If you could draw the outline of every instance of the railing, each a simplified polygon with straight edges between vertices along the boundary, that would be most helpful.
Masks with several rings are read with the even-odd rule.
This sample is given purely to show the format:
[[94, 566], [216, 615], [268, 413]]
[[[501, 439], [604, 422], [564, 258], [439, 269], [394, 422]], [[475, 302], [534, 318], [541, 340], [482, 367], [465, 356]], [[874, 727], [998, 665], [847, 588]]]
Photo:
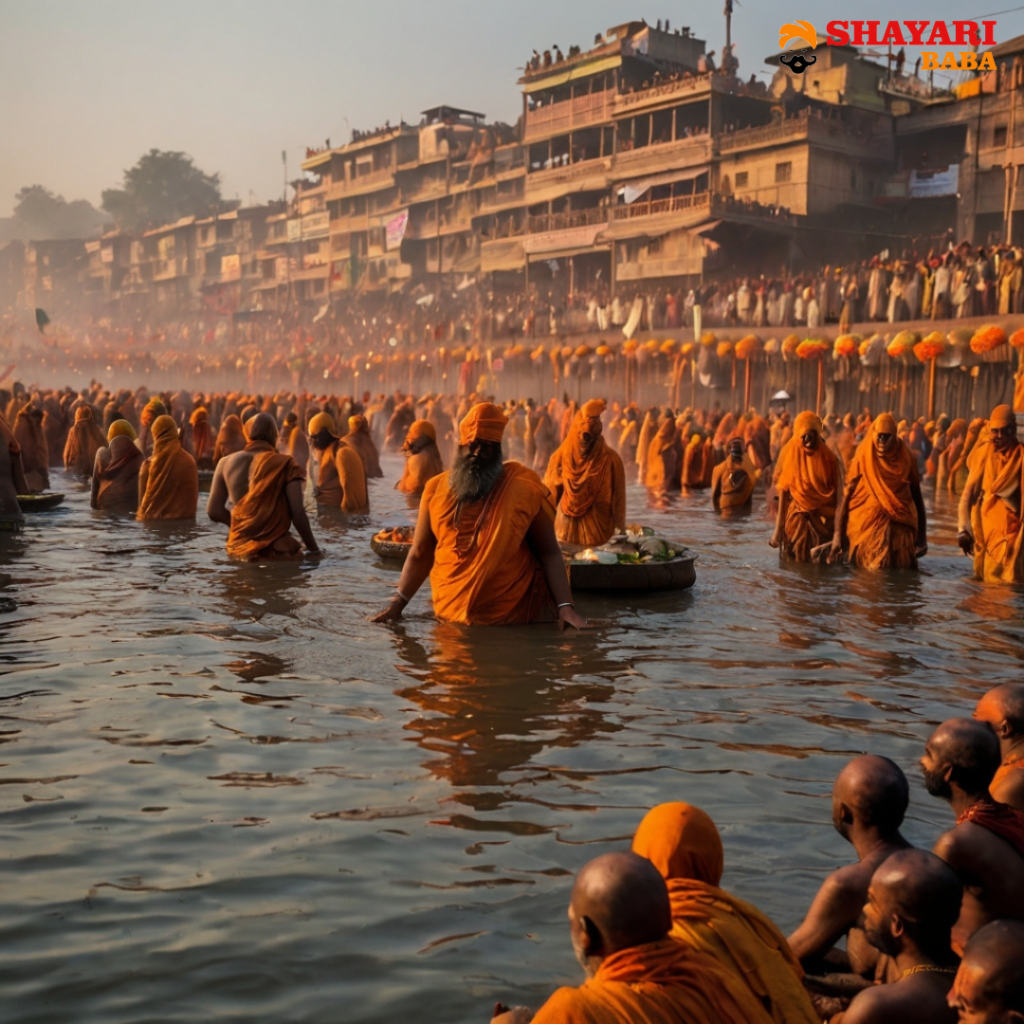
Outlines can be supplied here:
[[735, 197], [716, 194], [712, 197], [711, 210], [713, 216], [753, 219], [789, 226], [796, 226], [796, 218], [788, 208], [775, 205], [771, 206]]
[[603, 121], [610, 120], [615, 92], [610, 89], [539, 107], [526, 111], [525, 132], [525, 139], [529, 140], [533, 136], [588, 126]]
[[710, 192], [703, 192], [695, 194], [655, 200], [650, 200], [617, 206], [613, 208], [613, 218], [617, 221], [660, 215], [668, 213], [687, 212], [708, 209], [710, 201]]
[[587, 209], [549, 214], [528, 216], [525, 228], [525, 233], [538, 233], [599, 224], [605, 224], [608, 220], [608, 209], [604, 207], [596, 207]]
[[615, 106], [619, 112], [637, 106], [669, 96], [702, 91], [710, 88], [712, 80], [712, 73], [697, 75], [692, 75], [674, 80], [664, 81], [647, 89], [641, 89], [617, 96], [615, 100]]
[[611, 157], [604, 158], [593, 158], [573, 163], [528, 171], [528, 181], [534, 184], [567, 181], [597, 174], [606, 173], [611, 164]]
[[831, 137], [840, 137], [866, 145], [884, 141], [864, 134], [839, 121], [810, 116], [806, 113], [771, 125], [742, 129], [729, 133], [720, 134], [714, 141], [719, 152], [769, 144], [775, 141], [814, 134], [818, 136]]

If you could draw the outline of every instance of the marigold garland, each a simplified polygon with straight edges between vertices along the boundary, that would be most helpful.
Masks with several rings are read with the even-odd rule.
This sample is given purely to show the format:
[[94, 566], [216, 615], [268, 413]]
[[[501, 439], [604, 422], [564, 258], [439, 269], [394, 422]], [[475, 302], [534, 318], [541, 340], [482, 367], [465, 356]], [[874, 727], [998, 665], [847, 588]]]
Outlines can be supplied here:
[[993, 350], [1007, 343], [1007, 336], [1003, 328], [997, 325], [985, 325], [974, 334], [970, 341], [970, 349], [977, 354], [982, 354]]
[[796, 349], [796, 353], [799, 358], [806, 360], [820, 359], [823, 355], [830, 347], [828, 342], [821, 339], [816, 339], [808, 338], [800, 342]]
[[834, 344], [833, 352], [835, 357], [848, 356], [852, 356], [857, 354], [862, 340], [859, 335], [851, 334], [846, 334], [838, 336]]
[[735, 353], [737, 358], [743, 360], [751, 359], [762, 351], [763, 345], [760, 338], [752, 334], [744, 337], [735, 345]]
[[887, 350], [889, 356], [895, 358], [911, 351], [920, 339], [919, 335], [912, 331], [908, 330], [902, 330], [888, 343]]
[[1020, 328], [1011, 335], [1008, 342], [1014, 347], [1018, 349], [1024, 348], [1024, 328]]
[[923, 363], [933, 360], [944, 353], [947, 347], [946, 339], [942, 332], [934, 331], [924, 337], [913, 349], [916, 358]]
[[723, 341], [718, 343], [717, 348], [717, 354], [719, 358], [727, 358], [732, 354], [733, 348], [733, 343], [730, 341]]
[[782, 354], [787, 355], [794, 354], [801, 342], [799, 336], [792, 334], [783, 339], [782, 346]]

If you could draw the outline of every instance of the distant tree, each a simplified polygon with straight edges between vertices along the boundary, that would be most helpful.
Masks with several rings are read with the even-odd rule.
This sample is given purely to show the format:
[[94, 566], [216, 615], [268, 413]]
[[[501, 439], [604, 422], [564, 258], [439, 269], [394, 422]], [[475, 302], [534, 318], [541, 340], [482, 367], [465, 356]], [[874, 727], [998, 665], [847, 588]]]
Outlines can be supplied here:
[[121, 226], [129, 229], [172, 222], [186, 216], [206, 214], [221, 201], [220, 174], [207, 174], [195, 166], [192, 158], [185, 153], [152, 149], [142, 156], [134, 167], [125, 171], [122, 189], [106, 189], [102, 194], [102, 206]]
[[69, 202], [39, 184], [21, 188], [16, 196], [13, 216], [4, 222], [4, 235], [25, 241], [32, 240], [66, 239], [91, 237], [101, 230], [104, 220], [103, 215], [86, 200], [76, 200]]

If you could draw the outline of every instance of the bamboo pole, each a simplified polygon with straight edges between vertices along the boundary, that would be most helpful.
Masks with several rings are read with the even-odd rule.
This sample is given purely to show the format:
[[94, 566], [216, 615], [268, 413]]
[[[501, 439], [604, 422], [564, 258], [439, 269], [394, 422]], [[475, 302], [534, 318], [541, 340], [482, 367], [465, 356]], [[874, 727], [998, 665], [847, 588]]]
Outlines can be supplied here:
[[824, 358], [819, 356], [818, 361], [817, 387], [816, 404], [816, 415], [821, 416], [824, 390]]
[[929, 362], [928, 396], [927, 407], [927, 416], [928, 420], [933, 420], [934, 416], [936, 385], [936, 359], [932, 358]]
[[751, 358], [745, 359], [744, 395], [743, 410], [745, 414], [749, 410], [751, 403], [752, 372], [751, 367]]

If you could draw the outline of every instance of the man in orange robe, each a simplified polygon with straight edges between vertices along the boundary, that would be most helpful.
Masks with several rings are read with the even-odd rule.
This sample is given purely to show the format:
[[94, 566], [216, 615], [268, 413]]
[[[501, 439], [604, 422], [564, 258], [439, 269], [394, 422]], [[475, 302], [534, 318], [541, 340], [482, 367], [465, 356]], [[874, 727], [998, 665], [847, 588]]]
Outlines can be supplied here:
[[804, 972], [781, 932], [769, 918], [753, 906], [719, 888], [724, 865], [724, 852], [719, 832], [710, 817], [701, 810], [681, 801], [657, 806], [644, 817], [631, 843], [633, 852], [651, 861], [666, 881], [671, 904], [673, 926], [669, 937], [708, 955], [737, 974], [777, 1024], [818, 1024], [819, 1017], [802, 982]]
[[[289, 530], [294, 524], [310, 554], [319, 554], [320, 550], [313, 536], [303, 505], [304, 472], [289, 455], [277, 452], [278, 431], [271, 414], [260, 413], [250, 423], [250, 439], [242, 453], [236, 453], [220, 465], [212, 488], [207, 510], [212, 520], [225, 523], [230, 527], [226, 546], [229, 556], [243, 561], [296, 559], [301, 556], [302, 546]], [[244, 477], [246, 486], [244, 494], [228, 512], [226, 500], [229, 492], [230, 476], [236, 484]]]
[[839, 560], [848, 546], [850, 563], [869, 569], [890, 568], [917, 568], [917, 559], [927, 553], [926, 518], [916, 460], [905, 443], [896, 436], [896, 423], [890, 414], [882, 414], [873, 423], [867, 437], [859, 445], [847, 474], [842, 502], [836, 517], [835, 535], [828, 553], [829, 563]]
[[342, 439], [342, 444], [352, 448], [359, 454], [364, 464], [364, 468], [367, 479], [382, 478], [384, 474], [380, 464], [379, 454], [370, 431], [369, 424], [365, 416], [360, 413], [349, 417], [348, 422], [349, 433]]
[[195, 519], [198, 500], [198, 474], [195, 460], [181, 447], [177, 425], [171, 416], [161, 415], [153, 421], [150, 431], [153, 443], [153, 454], [144, 461], [139, 472], [139, 505], [136, 517], [140, 521], [153, 520]]
[[317, 413], [309, 423], [311, 444], [317, 453], [319, 468], [314, 496], [319, 505], [341, 509], [345, 514], [366, 515], [370, 512], [366, 474], [362, 459], [354, 449], [340, 442], [334, 418], [328, 413]]
[[1012, 807], [1017, 811], [1024, 812], [1024, 683], [1006, 683], [989, 690], [978, 702], [972, 717], [989, 724], [999, 741], [1001, 762], [989, 786], [989, 790], [994, 800]]
[[534, 472], [515, 462], [502, 463], [501, 442], [507, 419], [504, 411], [489, 402], [473, 405], [459, 426], [460, 447], [451, 469], [429, 481], [424, 491], [412, 547], [406, 560], [394, 600], [373, 621], [398, 621], [406, 605], [430, 575], [435, 616], [443, 620], [470, 625], [510, 625], [555, 621], [581, 629], [586, 623], [574, 610], [566, 568], [553, 528], [554, 513], [546, 487]]
[[92, 508], [99, 510], [133, 513], [137, 510], [139, 498], [138, 476], [144, 457], [135, 443], [137, 435], [130, 423], [123, 419], [117, 419], [112, 422], [108, 431], [108, 446], [98, 450], [93, 472], [90, 503]]
[[67, 439], [64, 451], [64, 466], [68, 472], [83, 478], [89, 478], [92, 474], [98, 449], [105, 447], [106, 439], [100, 427], [95, 421], [92, 408], [88, 405], [80, 405], [75, 412], [75, 420]]
[[990, 441], [972, 469], [960, 500], [958, 542], [964, 553], [974, 557], [974, 576], [987, 582], [1024, 583], [1024, 558], [1022, 554], [1022, 473], [1024, 469], [1024, 448], [1018, 439], [1015, 415], [1008, 405], [1000, 405], [993, 411], [988, 424]]
[[781, 450], [778, 459], [775, 484], [779, 495], [779, 502], [775, 531], [769, 545], [780, 550], [784, 557], [800, 562], [811, 562], [813, 549], [829, 543], [835, 532], [835, 518], [844, 483], [842, 462], [822, 439], [822, 422], [816, 414], [806, 411], [796, 417], [793, 436]]
[[23, 471], [29, 494], [34, 494], [50, 489], [49, 470], [50, 461], [48, 447], [43, 427], [43, 410], [34, 402], [28, 402], [18, 411], [13, 428], [13, 435], [20, 449]]
[[192, 431], [192, 444], [194, 457], [198, 468], [204, 470], [214, 469], [213, 458], [215, 441], [209, 421], [208, 410], [202, 405], [192, 411], [189, 421]]
[[586, 547], [594, 547], [605, 543], [617, 532], [624, 531], [626, 523], [626, 498], [625, 473], [622, 459], [607, 444], [602, 435], [602, 414], [605, 408], [604, 400], [597, 399], [586, 402], [573, 419], [566, 439], [555, 452], [550, 460], [544, 482], [553, 497], [556, 508], [555, 532], [559, 541]]
[[676, 423], [673, 417], [667, 416], [663, 420], [648, 445], [645, 467], [644, 485], [655, 494], [665, 494], [671, 490], [678, 489], [678, 479], [681, 468], [681, 454]]
[[[669, 937], [672, 921], [669, 895], [664, 880], [650, 861], [633, 853], [616, 852], [597, 857], [580, 871], [573, 887], [569, 911], [570, 936], [576, 955], [588, 978], [579, 988], [562, 987], [532, 1017], [534, 1024], [721, 1024], [766, 1024], [772, 1020], [735, 971], [711, 957]], [[532, 1019], [525, 1007], [510, 1010], [499, 1004], [491, 1024], [519, 1024]]]
[[417, 505], [428, 481], [445, 470], [436, 441], [436, 432], [433, 424], [426, 420], [416, 420], [409, 429], [402, 450], [405, 455], [405, 463], [402, 476], [394, 488], [415, 500], [413, 506]]
[[753, 464], [744, 447], [743, 440], [737, 437], [730, 440], [726, 460], [714, 467], [711, 483], [713, 508], [720, 511], [730, 510], [748, 507], [751, 503], [754, 489], [760, 474]]

